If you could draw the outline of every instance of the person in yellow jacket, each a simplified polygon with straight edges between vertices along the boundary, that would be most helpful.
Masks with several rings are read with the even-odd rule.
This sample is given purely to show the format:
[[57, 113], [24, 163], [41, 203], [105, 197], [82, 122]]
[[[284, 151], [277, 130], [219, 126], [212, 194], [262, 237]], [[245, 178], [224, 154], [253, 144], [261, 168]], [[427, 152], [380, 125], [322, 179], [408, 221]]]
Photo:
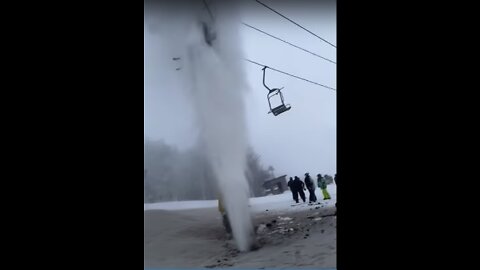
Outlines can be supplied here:
[[223, 205], [221, 195], [218, 201], [218, 207], [220, 214], [221, 212], [223, 224], [228, 234], [231, 234], [232, 232], [228, 216], [226, 210]]

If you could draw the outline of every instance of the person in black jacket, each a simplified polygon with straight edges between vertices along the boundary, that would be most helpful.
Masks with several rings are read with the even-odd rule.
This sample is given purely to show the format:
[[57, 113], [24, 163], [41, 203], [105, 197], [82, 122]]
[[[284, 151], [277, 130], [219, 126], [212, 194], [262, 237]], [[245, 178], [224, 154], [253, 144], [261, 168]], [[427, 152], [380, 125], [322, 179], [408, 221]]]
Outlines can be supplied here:
[[312, 203], [317, 201], [317, 199], [315, 193], [315, 185], [310, 176], [308, 172], [306, 173], [305, 174], [305, 180], [304, 180], [307, 190], [308, 188], [309, 194], [309, 203]]
[[[336, 175], [335, 173], [334, 178], [335, 185], [337, 185], [336, 179]], [[335, 207], [337, 207], [337, 201], [335, 204]]]
[[298, 193], [297, 195], [297, 199], [294, 198], [296, 197], [295, 194], [293, 184], [293, 179], [291, 176], [287, 184], [287, 185], [290, 189], [292, 193], [292, 197], [294, 201], [297, 201], [298, 199]]
[[297, 203], [299, 202], [298, 197], [299, 194], [304, 203], [306, 200], [304, 190], [306, 190], [304, 183], [302, 182], [298, 176], [295, 176], [293, 181], [292, 183], [293, 189], [294, 187], [294, 192], [293, 197], [294, 195], [294, 199]]

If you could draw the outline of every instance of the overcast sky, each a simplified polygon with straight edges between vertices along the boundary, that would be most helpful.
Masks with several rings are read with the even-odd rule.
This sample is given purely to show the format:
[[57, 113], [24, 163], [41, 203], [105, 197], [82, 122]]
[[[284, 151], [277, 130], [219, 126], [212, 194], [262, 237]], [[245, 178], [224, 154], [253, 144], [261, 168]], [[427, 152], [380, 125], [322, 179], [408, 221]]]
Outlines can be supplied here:
[[[250, 89], [245, 97], [246, 104], [249, 142], [261, 157], [262, 162], [265, 166], [272, 165], [277, 175], [283, 174], [303, 176], [305, 172], [315, 175], [319, 173], [332, 175], [336, 173], [336, 91], [303, 81], [268, 69], [266, 84], [271, 87], [283, 87], [285, 102], [291, 104], [292, 109], [278, 116], [268, 114], [267, 90], [263, 87], [261, 67], [245, 61], [244, 65]], [[189, 91], [183, 91], [185, 86], [181, 72], [182, 60], [173, 62], [172, 57], [181, 57], [184, 50], [184, 35], [193, 19], [193, 10], [204, 8], [201, 0], [198, 6], [190, 5], [188, 10], [163, 4], [157, 12], [145, 16], [145, 136], [151, 139], [163, 139], [167, 144], [175, 145], [180, 149], [186, 149], [195, 143], [197, 132], [194, 126], [191, 106], [186, 95]], [[246, 58], [272, 67], [336, 89], [336, 65], [239, 24], [244, 53]], [[252, 0], [244, 0], [239, 11], [244, 22], [296, 45], [336, 62], [336, 49], [256, 2]], [[278, 1], [259, 0], [336, 46], [336, 1], [290, 0]], [[207, 1], [214, 10], [215, 1]]]

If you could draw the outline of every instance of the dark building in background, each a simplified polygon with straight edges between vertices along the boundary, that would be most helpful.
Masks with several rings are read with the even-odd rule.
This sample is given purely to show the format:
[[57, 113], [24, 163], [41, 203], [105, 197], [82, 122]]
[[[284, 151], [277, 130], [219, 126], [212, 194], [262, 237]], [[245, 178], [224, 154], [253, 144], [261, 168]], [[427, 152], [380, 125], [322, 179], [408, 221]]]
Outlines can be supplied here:
[[265, 195], [272, 194], [281, 194], [288, 189], [286, 177], [288, 175], [283, 175], [272, 179], [268, 180], [264, 182], [263, 186], [265, 189]]

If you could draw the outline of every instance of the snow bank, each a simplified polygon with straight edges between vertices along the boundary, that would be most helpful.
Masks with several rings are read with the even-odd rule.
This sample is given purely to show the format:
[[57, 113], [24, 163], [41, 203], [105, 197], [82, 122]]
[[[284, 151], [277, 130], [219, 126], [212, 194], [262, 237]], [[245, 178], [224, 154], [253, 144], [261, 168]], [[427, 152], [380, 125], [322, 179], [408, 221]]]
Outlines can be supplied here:
[[[265, 197], [250, 198], [250, 207], [253, 212], [287, 210], [294, 210], [300, 208], [312, 207], [308, 205], [308, 191], [305, 192], [307, 203], [301, 203], [297, 205], [293, 200], [291, 192], [288, 190], [282, 194], [265, 196]], [[218, 200], [194, 200], [192, 201], [175, 201], [154, 203], [144, 204], [144, 211], [149, 210], [181, 210], [218, 207]], [[318, 187], [315, 191], [318, 201], [327, 206], [335, 205], [336, 199], [336, 185], [332, 184], [327, 186], [327, 187], [332, 199], [330, 200], [323, 201], [323, 196], [320, 189]]]
[[217, 200], [197, 200], [195, 201], [176, 201], [164, 202], [144, 204], [144, 211], [147, 210], [181, 210], [191, 209], [206, 208], [215, 207], [219, 206]]

